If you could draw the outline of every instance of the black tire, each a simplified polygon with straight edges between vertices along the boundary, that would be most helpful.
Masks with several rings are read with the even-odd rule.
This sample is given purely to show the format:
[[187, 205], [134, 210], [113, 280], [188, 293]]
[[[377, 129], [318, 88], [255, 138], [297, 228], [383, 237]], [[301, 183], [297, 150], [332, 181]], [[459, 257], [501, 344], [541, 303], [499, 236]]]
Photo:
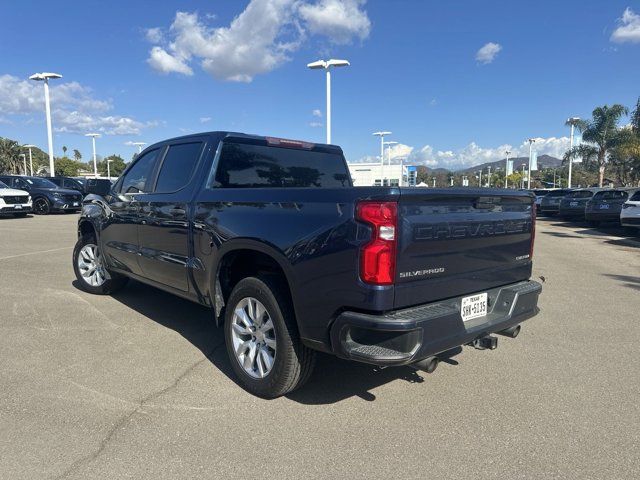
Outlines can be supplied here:
[[[302, 386], [311, 375], [315, 362], [315, 352], [302, 344], [298, 331], [294, 313], [285, 288], [276, 277], [246, 277], [235, 286], [229, 297], [225, 313], [224, 333], [226, 346], [231, 365], [242, 386], [249, 392], [263, 398], [275, 398], [286, 394]], [[251, 377], [244, 369], [234, 351], [232, 335], [232, 324], [235, 308], [240, 301], [249, 297], [257, 299], [265, 308], [273, 323], [276, 343], [275, 356], [271, 370], [262, 378]]]
[[48, 199], [44, 197], [39, 197], [33, 200], [33, 213], [39, 215], [47, 215], [51, 213], [51, 205]]
[[79, 255], [83, 247], [89, 244], [98, 245], [93, 235], [84, 235], [78, 239], [73, 251], [72, 260], [75, 275], [80, 287], [86, 292], [98, 295], [109, 295], [123, 288], [128, 283], [128, 278], [103, 268], [106, 279], [100, 286], [94, 286], [88, 283], [86, 279], [81, 275], [79, 264]]

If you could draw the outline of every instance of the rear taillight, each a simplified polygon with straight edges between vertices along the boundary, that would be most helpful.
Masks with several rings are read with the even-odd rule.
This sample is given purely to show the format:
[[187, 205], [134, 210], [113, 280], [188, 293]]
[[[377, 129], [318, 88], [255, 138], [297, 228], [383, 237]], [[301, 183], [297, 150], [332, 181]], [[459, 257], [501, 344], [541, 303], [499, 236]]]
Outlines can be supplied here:
[[535, 205], [531, 205], [531, 237], [530, 256], [530, 260], [532, 260], [533, 256], [535, 239], [536, 215], [536, 209]]
[[357, 219], [370, 224], [373, 230], [371, 241], [362, 248], [360, 259], [360, 277], [364, 282], [377, 285], [388, 285], [394, 283], [396, 262], [396, 241], [398, 215], [396, 202], [362, 202], [357, 205]]

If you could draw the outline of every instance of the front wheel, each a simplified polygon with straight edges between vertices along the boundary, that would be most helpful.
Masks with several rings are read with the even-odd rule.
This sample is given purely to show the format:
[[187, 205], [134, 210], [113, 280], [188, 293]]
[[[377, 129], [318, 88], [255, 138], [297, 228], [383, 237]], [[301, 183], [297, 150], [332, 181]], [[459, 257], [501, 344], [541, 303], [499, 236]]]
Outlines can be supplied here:
[[33, 205], [33, 213], [40, 215], [48, 215], [51, 211], [51, 205], [48, 199], [42, 197], [34, 200]]
[[91, 236], [86, 235], [79, 238], [75, 246], [73, 253], [73, 265], [75, 274], [81, 288], [89, 293], [101, 295], [108, 295], [122, 288], [128, 282], [127, 278], [109, 271], [104, 264], [102, 254], [97, 241]]
[[310, 377], [315, 361], [315, 352], [303, 345], [299, 336], [292, 307], [284, 287], [275, 279], [267, 277], [249, 277], [240, 281], [230, 294], [225, 313], [225, 342], [232, 367], [244, 388], [251, 393], [264, 398], [275, 398], [286, 394], [301, 386]]

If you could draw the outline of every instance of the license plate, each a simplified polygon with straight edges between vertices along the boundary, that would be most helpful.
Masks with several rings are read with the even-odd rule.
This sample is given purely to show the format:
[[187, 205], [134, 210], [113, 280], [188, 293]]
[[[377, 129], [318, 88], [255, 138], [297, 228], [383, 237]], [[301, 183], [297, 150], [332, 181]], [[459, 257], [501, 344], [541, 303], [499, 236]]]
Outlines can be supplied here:
[[73, 202], [73, 206], [79, 206], [79, 202]]
[[600, 207], [600, 209], [609, 209], [609, 205], [607, 204], [601, 204]]
[[22, 209], [22, 205], [16, 205], [15, 204], [14, 209], [18, 210]]
[[484, 316], [487, 314], [487, 305], [488, 293], [483, 293], [463, 298], [461, 305], [461, 316], [464, 322], [469, 320]]
[[572, 207], [576, 207], [578, 206], [578, 202], [570, 202], [570, 206]]

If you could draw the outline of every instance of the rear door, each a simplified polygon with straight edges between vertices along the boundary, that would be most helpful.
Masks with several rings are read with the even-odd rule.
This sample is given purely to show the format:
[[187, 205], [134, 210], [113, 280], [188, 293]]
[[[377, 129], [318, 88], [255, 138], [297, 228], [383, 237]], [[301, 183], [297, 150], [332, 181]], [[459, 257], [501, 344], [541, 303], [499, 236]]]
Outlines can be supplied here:
[[402, 189], [399, 206], [400, 235], [398, 240], [395, 306], [398, 308], [481, 291], [498, 286], [528, 279], [531, 273], [531, 253], [534, 216], [533, 196], [524, 192], [505, 194], [497, 191], [465, 190], [439, 190], [427, 192], [423, 189]]
[[204, 154], [207, 143], [207, 137], [189, 137], [178, 142], [170, 143], [157, 168], [153, 191], [146, 196], [141, 206], [140, 243], [140, 253], [139, 262], [144, 276], [149, 279], [188, 292], [188, 262], [190, 257], [189, 216], [188, 208], [192, 197], [195, 181], [191, 181]]

